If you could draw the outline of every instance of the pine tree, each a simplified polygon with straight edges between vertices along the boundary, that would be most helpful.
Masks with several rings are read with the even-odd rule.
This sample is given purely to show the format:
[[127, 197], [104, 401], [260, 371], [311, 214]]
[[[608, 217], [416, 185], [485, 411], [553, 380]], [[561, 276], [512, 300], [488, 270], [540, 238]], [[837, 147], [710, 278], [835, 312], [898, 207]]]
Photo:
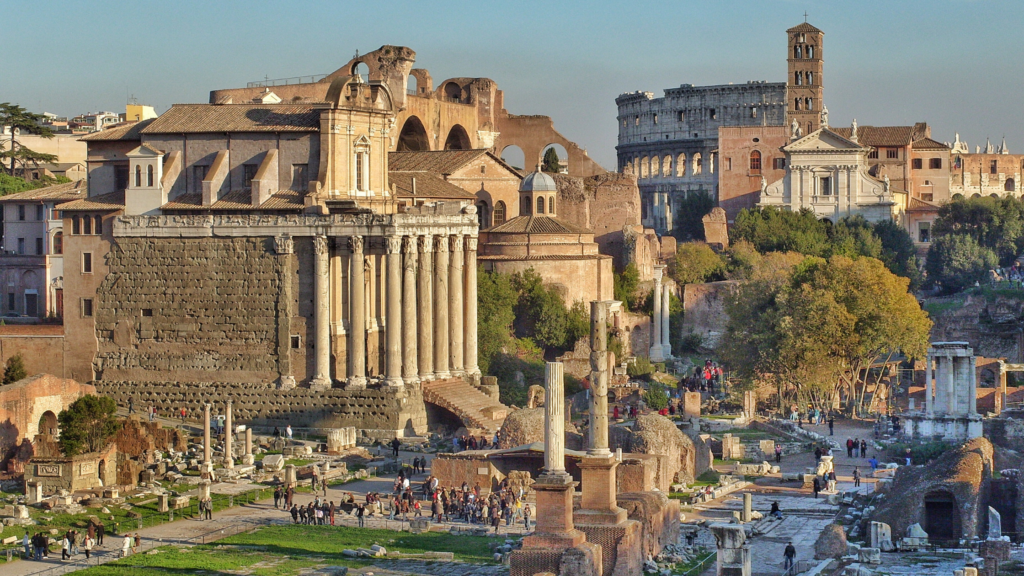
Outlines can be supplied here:
[[561, 171], [561, 167], [557, 151], [554, 147], [546, 149], [543, 160], [542, 171], [552, 173], [558, 173]]
[[27, 373], [24, 366], [22, 357], [18, 354], [11, 357], [7, 360], [6, 366], [4, 372], [3, 383], [4, 385], [19, 381], [27, 377]]
[[[7, 150], [0, 153], [0, 157], [10, 161], [9, 174], [14, 177], [16, 163], [20, 163], [23, 168], [30, 164], [37, 166], [41, 163], [52, 163], [57, 161], [57, 156], [50, 154], [37, 152], [21, 145], [15, 140], [15, 133], [33, 134], [48, 138], [53, 138], [54, 134], [51, 129], [39, 123], [45, 119], [43, 115], [29, 112], [18, 104], [0, 103], [0, 127], [10, 127], [11, 136]], [[1, 150], [4, 143], [0, 143]]]

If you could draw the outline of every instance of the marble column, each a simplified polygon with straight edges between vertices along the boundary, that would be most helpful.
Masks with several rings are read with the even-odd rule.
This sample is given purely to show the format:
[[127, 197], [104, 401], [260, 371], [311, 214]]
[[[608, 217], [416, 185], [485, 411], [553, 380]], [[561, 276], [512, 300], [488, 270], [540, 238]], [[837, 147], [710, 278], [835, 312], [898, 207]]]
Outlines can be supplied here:
[[464, 262], [463, 239], [461, 235], [451, 236], [451, 252], [449, 266], [449, 345], [450, 368], [453, 376], [460, 376], [465, 373], [464, 356], [463, 312], [464, 308], [463, 294], [464, 282]]
[[315, 374], [310, 383], [310, 389], [326, 389], [331, 387], [330, 368], [330, 331], [329, 256], [328, 242], [325, 236], [318, 235], [313, 238], [315, 265], [314, 296], [315, 323]]
[[664, 267], [663, 265], [654, 265], [654, 287], [652, 297], [653, 301], [652, 330], [651, 346], [650, 350], [649, 357], [652, 362], [660, 362], [664, 360], [663, 349], [661, 339], [662, 334], [661, 325], [661, 305], [662, 301], [659, 296], [661, 292], [661, 283]]
[[670, 340], [670, 327], [669, 323], [670, 305], [670, 287], [668, 283], [665, 283], [662, 288], [661, 324], [662, 333], [661, 335], [662, 353], [665, 358], [671, 358], [672, 354]]
[[545, 369], [545, 383], [546, 387], [545, 396], [545, 462], [543, 474], [565, 475], [565, 465], [565, 439], [564, 368], [561, 362], [547, 362]]
[[349, 339], [349, 351], [350, 359], [347, 389], [356, 390], [366, 388], [366, 330], [365, 309], [364, 240], [362, 236], [354, 236], [349, 239], [349, 247], [351, 252], [350, 263], [350, 315], [351, 321]]
[[926, 370], [925, 411], [928, 416], [933, 415], [933, 356], [929, 353], [926, 357]]
[[402, 253], [402, 238], [398, 236], [391, 236], [386, 238], [387, 256], [387, 282], [385, 287], [386, 295], [386, 350], [385, 379], [386, 385], [390, 387], [401, 387], [405, 384], [402, 375]]
[[954, 358], [951, 354], [945, 357], [948, 368], [946, 374], [946, 388], [947, 392], [946, 399], [947, 400], [946, 413], [952, 415], [956, 414], [956, 390], [955, 386], [956, 378], [956, 366], [954, 362]]
[[434, 305], [434, 367], [436, 379], [446, 379], [452, 377], [449, 368], [449, 323], [448, 319], [449, 307], [448, 283], [449, 279], [449, 259], [450, 251], [449, 238], [445, 236], [435, 236], [435, 243]]
[[207, 403], [204, 407], [204, 449], [203, 472], [209, 472], [213, 470], [212, 457], [211, 432], [211, 406]]
[[420, 381], [428, 381], [434, 379], [433, 310], [433, 238], [429, 235], [419, 237], [419, 263], [418, 316], [418, 330], [419, 334], [418, 349], [419, 360], [418, 364]]
[[252, 453], [253, 436], [251, 428], [247, 427], [245, 431], [245, 439], [244, 454], [242, 458], [242, 463], [245, 465], [254, 465], [254, 457]]
[[972, 415], [977, 414], [976, 401], [977, 403], [977, 382], [976, 361], [976, 357], [972, 355], [967, 358], [968, 364], [968, 377], [970, 383], [968, 401], [968, 414]]
[[588, 455], [606, 457], [610, 455], [608, 433], [608, 407], [607, 403], [608, 385], [608, 372], [607, 331], [608, 307], [606, 302], [592, 301], [591, 306], [591, 352], [590, 437], [590, 443]]
[[225, 438], [224, 451], [223, 466], [228, 469], [234, 469], [233, 446], [233, 435], [232, 402], [229, 398], [226, 405], [225, 426]]
[[406, 385], [412, 385], [419, 382], [418, 365], [418, 350], [417, 313], [416, 309], [417, 303], [417, 246], [418, 242], [416, 236], [406, 236], [403, 243], [403, 308], [402, 312], [403, 324], [403, 340], [402, 344], [403, 356], [403, 365], [402, 369], [403, 379]]
[[466, 237], [466, 265], [465, 276], [466, 280], [465, 305], [465, 369], [468, 376], [479, 377], [481, 372], [478, 366], [478, 330], [477, 259], [478, 237]]

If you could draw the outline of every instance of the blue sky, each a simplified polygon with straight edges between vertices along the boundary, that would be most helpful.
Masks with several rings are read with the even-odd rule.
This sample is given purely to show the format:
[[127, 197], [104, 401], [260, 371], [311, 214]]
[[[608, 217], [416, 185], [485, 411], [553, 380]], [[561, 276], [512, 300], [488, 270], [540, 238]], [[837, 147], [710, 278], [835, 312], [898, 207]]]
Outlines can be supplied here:
[[128, 93], [162, 111], [174, 103], [207, 101], [210, 89], [242, 86], [253, 80], [332, 72], [355, 55], [388, 44], [407, 45], [417, 52], [417, 67], [428, 68], [436, 82], [451, 76], [491, 77], [505, 92], [505, 106], [514, 114], [545, 114], [553, 117], [557, 128], [609, 169], [615, 167], [616, 124], [614, 98], [625, 91], [648, 90], [660, 96], [663, 89], [685, 83], [699, 85], [758, 80], [783, 81], [786, 75], [784, 30], [802, 21], [806, 9], [811, 23], [825, 31], [825, 97], [832, 125], [844, 125], [855, 117], [862, 126], [930, 122], [935, 139], [952, 141], [955, 130], [973, 146], [1006, 136], [1011, 152], [1024, 153], [1024, 34], [1024, 1], [879, 0], [875, 1], [806, 0], [631, 2], [588, 1], [574, 2], [375, 2], [147, 1], [50, 2], [2, 0], [0, 102], [13, 101], [33, 110], [71, 115], [100, 109], [122, 111]]

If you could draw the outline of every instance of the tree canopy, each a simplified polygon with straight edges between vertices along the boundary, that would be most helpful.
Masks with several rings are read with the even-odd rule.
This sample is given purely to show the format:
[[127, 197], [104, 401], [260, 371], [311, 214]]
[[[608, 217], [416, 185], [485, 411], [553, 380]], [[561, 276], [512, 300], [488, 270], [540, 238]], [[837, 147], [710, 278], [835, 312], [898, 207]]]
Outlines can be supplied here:
[[974, 284], [985, 280], [987, 272], [998, 265], [998, 257], [993, 249], [980, 245], [974, 235], [957, 233], [940, 236], [932, 242], [926, 262], [926, 269], [930, 281], [939, 286], [945, 293], [954, 293]]
[[542, 172], [559, 173], [561, 170], [560, 160], [556, 149], [552, 146], [545, 151], [542, 164]]
[[726, 267], [722, 257], [718, 254], [708, 245], [702, 242], [685, 242], [678, 245], [675, 256], [669, 265], [669, 272], [672, 278], [680, 285], [721, 280], [725, 278]]
[[120, 424], [116, 418], [116, 404], [112, 398], [104, 396], [85, 395], [74, 402], [66, 409], [60, 412], [57, 417], [60, 430], [59, 444], [65, 456], [73, 456], [84, 453], [97, 451], [105, 447], [109, 438], [119, 430]]
[[710, 193], [702, 191], [687, 193], [677, 205], [673, 234], [679, 241], [701, 241], [705, 240], [703, 217], [709, 213], [718, 203]]
[[3, 381], [4, 385], [19, 381], [27, 377], [27, 373], [22, 358], [20, 354], [16, 354], [7, 359], [4, 372]]
[[30, 164], [37, 166], [42, 163], [52, 163], [57, 161], [57, 156], [34, 151], [18, 143], [16, 139], [16, 133], [40, 135], [45, 138], [52, 138], [54, 134], [51, 129], [40, 124], [46, 118], [42, 115], [30, 112], [20, 106], [6, 102], [0, 104], [0, 126], [10, 127], [11, 131], [10, 141], [0, 141], [0, 156], [9, 162], [9, 174], [14, 177], [16, 166], [20, 164], [23, 169]]

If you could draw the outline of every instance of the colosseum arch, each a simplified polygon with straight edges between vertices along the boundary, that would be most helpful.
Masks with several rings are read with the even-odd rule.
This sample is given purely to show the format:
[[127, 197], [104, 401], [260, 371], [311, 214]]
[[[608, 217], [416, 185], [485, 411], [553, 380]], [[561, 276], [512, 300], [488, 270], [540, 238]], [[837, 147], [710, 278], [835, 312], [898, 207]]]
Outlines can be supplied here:
[[444, 147], [445, 150], [468, 150], [472, 149], [472, 144], [468, 134], [465, 129], [460, 125], [455, 123], [450, 130], [445, 142]]
[[686, 166], [686, 153], [680, 153], [677, 158], [676, 165], [676, 177], [681, 177], [685, 176]]
[[701, 175], [703, 168], [702, 154], [698, 152], [693, 155], [692, 160], [692, 165], [691, 174], [696, 175]]
[[418, 117], [414, 116], [410, 116], [403, 125], [399, 138], [396, 151], [430, 151], [429, 139], [426, 131], [422, 123]]
[[672, 177], [672, 157], [670, 154], [666, 154], [663, 158], [662, 165], [662, 175], [665, 177]]
[[463, 90], [461, 86], [455, 82], [451, 81], [444, 85], [443, 92], [445, 100], [450, 102], [459, 103], [465, 103], [463, 100]]

